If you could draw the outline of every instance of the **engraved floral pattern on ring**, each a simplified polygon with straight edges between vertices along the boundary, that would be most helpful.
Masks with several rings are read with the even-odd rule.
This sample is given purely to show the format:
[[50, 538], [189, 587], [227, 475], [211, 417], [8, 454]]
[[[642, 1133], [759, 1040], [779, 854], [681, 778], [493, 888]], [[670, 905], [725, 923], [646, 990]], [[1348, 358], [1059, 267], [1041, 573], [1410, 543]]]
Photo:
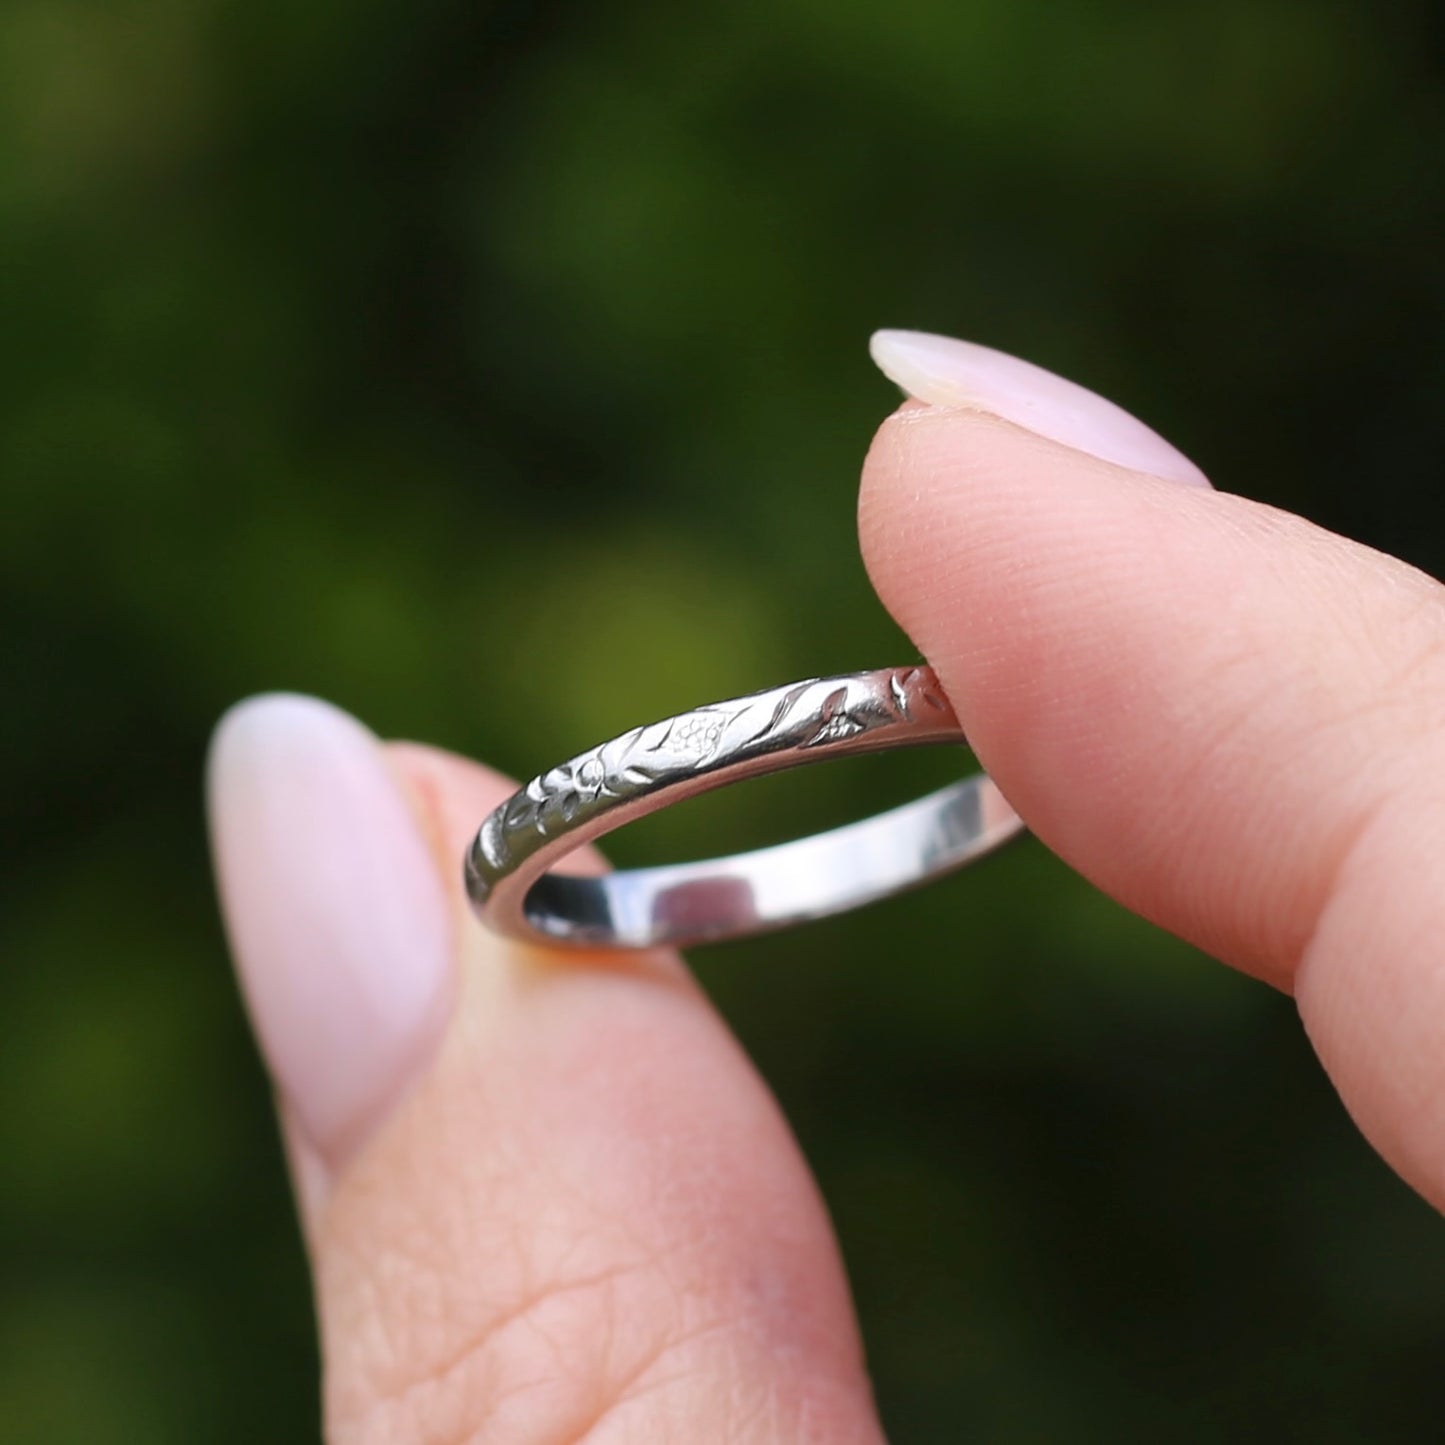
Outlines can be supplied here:
[[689, 714], [679, 719], [669, 732], [667, 742], [671, 749], [687, 754], [693, 754], [700, 760], [710, 756], [716, 749], [721, 739], [726, 717], [719, 712], [701, 711]]
[[[626, 946], [644, 946], [654, 935], [630, 913], [611, 919], [590, 909], [613, 907], [606, 897], [574, 916], [551, 899], [528, 912], [527, 890], [564, 855], [572, 841], [588, 840], [674, 800], [737, 779], [798, 765], [811, 753], [845, 753], [961, 739], [957, 721], [931, 670], [921, 664], [871, 672], [810, 679], [682, 713], [633, 728], [536, 776], [483, 822], [466, 859], [466, 886], [474, 906], [488, 922], [518, 936], [576, 942], [624, 939]], [[959, 849], [985, 836], [962, 810], [975, 808], [978, 789], [991, 787], [986, 779], [961, 785], [956, 800], [934, 803], [930, 826], [948, 825], [947, 848], [920, 855], [921, 877], [934, 872], [939, 858], [960, 856]], [[710, 924], [694, 935], [675, 915], [657, 936], [673, 941], [723, 936]], [[612, 875], [613, 880], [636, 878], [619, 898], [662, 885], [641, 881], [660, 870], [642, 870], [635, 875]], [[990, 824], [990, 845], [1019, 826], [1011, 813], [1007, 825]], [[723, 932], [729, 936], [756, 930], [731, 924]], [[912, 835], [900, 832], [901, 847], [913, 847]], [[805, 914], [816, 917], [815, 903], [806, 902]], [[707, 894], [699, 893], [692, 903], [706, 903]]]

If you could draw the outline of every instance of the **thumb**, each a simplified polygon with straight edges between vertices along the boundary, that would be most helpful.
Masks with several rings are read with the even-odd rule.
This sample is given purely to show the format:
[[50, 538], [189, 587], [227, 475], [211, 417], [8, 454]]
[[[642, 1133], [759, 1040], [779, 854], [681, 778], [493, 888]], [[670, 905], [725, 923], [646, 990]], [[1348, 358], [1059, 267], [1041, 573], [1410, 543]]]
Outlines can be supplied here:
[[773, 1102], [674, 954], [557, 958], [493, 938], [470, 917], [459, 882], [463, 845], [509, 786], [472, 763], [412, 745], [383, 746], [345, 713], [310, 699], [272, 696], [242, 704], [223, 721], [212, 749], [209, 793], [217, 871], [233, 950], [259, 1040], [276, 1081], [315, 1279], [325, 1370], [326, 1437], [336, 1445], [390, 1445], [482, 1439], [502, 1445], [563, 1441], [735, 1440], [875, 1443], [880, 1440], [836, 1249], [817, 1193]]
[[1270, 508], [1208, 489], [1197, 469], [1147, 428], [1084, 389], [981, 347], [908, 333], [880, 333], [874, 355], [916, 399], [882, 426], [866, 465], [859, 515], [864, 554], [879, 595], [934, 665], [976, 750], [1010, 801], [1044, 841], [1121, 902], [1230, 962], [1293, 992], [1312, 1041], [1358, 1123], [1387, 1158], [1436, 1205], [1445, 1204], [1445, 816], [1445, 590], [1415, 569]]

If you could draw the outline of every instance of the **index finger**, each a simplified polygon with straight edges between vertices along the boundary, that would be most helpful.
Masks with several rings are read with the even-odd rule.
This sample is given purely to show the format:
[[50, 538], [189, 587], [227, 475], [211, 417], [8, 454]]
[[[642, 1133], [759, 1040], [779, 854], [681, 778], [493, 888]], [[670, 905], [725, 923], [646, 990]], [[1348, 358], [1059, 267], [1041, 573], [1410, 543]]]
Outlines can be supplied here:
[[879, 595], [934, 665], [981, 760], [1039, 837], [1123, 903], [1240, 968], [1293, 992], [1312, 1040], [1354, 1117], [1384, 1156], [1437, 1205], [1445, 1203], [1445, 882], [1440, 778], [1445, 778], [1445, 589], [1404, 564], [1262, 505], [1141, 472], [1062, 443], [1082, 432], [1024, 430], [981, 383], [946, 406], [906, 407], [881, 429], [866, 465], [859, 517], [865, 558]]

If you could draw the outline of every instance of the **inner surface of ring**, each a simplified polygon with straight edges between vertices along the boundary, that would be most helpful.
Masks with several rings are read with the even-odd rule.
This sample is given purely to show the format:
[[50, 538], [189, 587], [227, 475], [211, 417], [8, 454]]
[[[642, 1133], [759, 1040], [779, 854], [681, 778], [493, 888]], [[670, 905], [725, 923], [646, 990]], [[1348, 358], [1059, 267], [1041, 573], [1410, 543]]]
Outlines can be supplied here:
[[835, 913], [919, 884], [971, 860], [1014, 835], [1022, 825], [989, 778], [981, 773], [896, 808], [831, 831], [729, 857], [590, 876], [547, 874], [531, 887], [522, 905], [525, 918], [539, 933], [574, 943], [631, 946], [695, 943], [718, 937], [758, 932]]

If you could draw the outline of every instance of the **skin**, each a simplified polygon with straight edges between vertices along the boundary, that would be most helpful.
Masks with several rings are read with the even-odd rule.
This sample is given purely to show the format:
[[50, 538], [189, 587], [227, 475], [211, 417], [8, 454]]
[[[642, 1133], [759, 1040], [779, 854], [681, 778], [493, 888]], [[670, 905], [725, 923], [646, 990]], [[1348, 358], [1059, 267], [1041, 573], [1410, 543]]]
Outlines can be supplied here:
[[[877, 593], [935, 667], [982, 761], [1043, 842], [1127, 906], [1294, 997], [1312, 1043], [1358, 1125], [1391, 1165], [1438, 1207], [1445, 1199], [1445, 828], [1445, 589], [1408, 566], [1264, 505], [1118, 468], [974, 410], [905, 407], [882, 426], [865, 465], [859, 513], [862, 548]], [[512, 786], [480, 765], [414, 745], [392, 744], [389, 756], [426, 828], [455, 915], [461, 986], [437, 1056], [363, 1141], [323, 1161], [291, 1121], [287, 1129], [324, 1337], [326, 1437], [337, 1445], [560, 1445], [679, 1441], [867, 1444], [881, 1440], [837, 1251], [817, 1191], [771, 1096], [674, 955], [553, 959], [471, 927], [454, 865], [477, 822]]]

